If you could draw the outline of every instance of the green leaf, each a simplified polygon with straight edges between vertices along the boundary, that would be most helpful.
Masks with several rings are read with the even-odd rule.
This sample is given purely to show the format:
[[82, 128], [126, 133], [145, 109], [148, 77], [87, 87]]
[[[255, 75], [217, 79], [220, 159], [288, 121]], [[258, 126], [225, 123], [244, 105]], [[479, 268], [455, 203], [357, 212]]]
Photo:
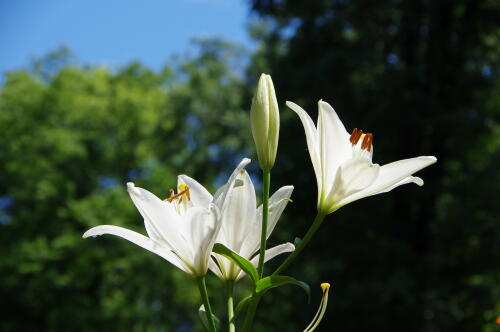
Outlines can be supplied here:
[[[199, 317], [202, 323], [202, 324], [207, 332], [211, 332], [210, 331], [206, 315], [206, 312], [203, 304], [202, 304], [199, 309], [198, 312]], [[218, 330], [220, 326], [220, 320], [213, 314], [212, 313], [212, 317], [214, 321], [217, 330]]]
[[246, 307], [252, 298], [252, 296], [250, 295], [248, 295], [240, 301], [237, 305], [235, 309], [234, 315], [231, 321], [233, 322], [236, 318]]
[[292, 284], [301, 287], [307, 294], [309, 303], [310, 299], [310, 288], [308, 284], [304, 282], [299, 281], [291, 277], [285, 276], [276, 275], [272, 275], [262, 279], [257, 282], [256, 287], [256, 293], [261, 293], [266, 291], [272, 288], [278, 287], [287, 284]]
[[255, 286], [259, 280], [258, 273], [256, 269], [251, 262], [244, 258], [225, 246], [219, 243], [214, 244], [213, 252], [214, 252], [223, 256], [230, 260], [241, 268], [248, 275], [249, 275]]

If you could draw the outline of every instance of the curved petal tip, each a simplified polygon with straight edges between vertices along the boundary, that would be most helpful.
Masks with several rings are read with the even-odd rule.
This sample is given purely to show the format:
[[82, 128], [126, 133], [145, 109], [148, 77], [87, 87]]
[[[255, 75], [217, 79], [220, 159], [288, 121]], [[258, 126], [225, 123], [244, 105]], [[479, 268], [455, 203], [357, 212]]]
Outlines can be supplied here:
[[82, 238], [95, 237], [101, 235], [102, 235], [102, 233], [95, 229], [95, 227], [86, 231], [82, 236]]
[[238, 165], [237, 169], [238, 168], [243, 168], [251, 162], [251, 159], [245, 157], [245, 158], [242, 159]]
[[423, 186], [424, 184], [424, 182], [422, 178], [418, 177], [411, 177], [411, 181], [419, 186]]

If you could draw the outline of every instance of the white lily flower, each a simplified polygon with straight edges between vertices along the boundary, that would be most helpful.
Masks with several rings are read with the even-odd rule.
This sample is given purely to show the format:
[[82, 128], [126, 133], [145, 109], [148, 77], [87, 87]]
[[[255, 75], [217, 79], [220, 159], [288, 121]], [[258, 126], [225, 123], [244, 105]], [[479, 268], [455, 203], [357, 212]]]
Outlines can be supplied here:
[[[204, 192], [196, 199], [203, 204], [211, 202], [217, 206], [221, 212], [222, 225], [216, 241], [224, 245], [253, 263], [256, 268], [258, 264], [258, 255], [254, 256], [260, 248], [260, 240], [262, 220], [262, 205], [257, 208], [255, 189], [247, 172], [243, 168], [251, 161], [245, 158], [234, 171], [225, 185], [219, 189], [213, 197], [208, 191], [197, 190], [198, 193]], [[284, 186], [274, 193], [269, 199], [269, 216], [267, 232], [267, 237], [269, 237], [288, 202], [293, 190], [293, 186]], [[213, 254], [217, 262], [211, 261], [209, 267], [220, 279], [237, 281], [245, 275], [239, 267], [221, 255]], [[293, 251], [295, 247], [290, 243], [285, 243], [266, 250], [265, 255], [265, 262], [280, 254]], [[200, 184], [187, 176], [183, 175], [179, 177], [179, 183], [184, 183], [191, 188], [203, 188]]]
[[106, 234], [116, 235], [158, 255], [165, 259], [178, 268], [195, 277], [204, 276], [207, 272], [212, 249], [221, 225], [219, 209], [209, 202], [205, 204], [198, 204], [199, 188], [190, 188], [181, 182], [178, 187], [179, 191], [176, 195], [173, 190], [170, 198], [162, 200], [147, 190], [137, 187], [132, 183], [128, 183], [127, 186], [130, 196], [143, 218], [148, 236], [121, 227], [110, 225], [102, 225], [94, 227], [83, 234], [84, 238]]
[[381, 166], [372, 163], [373, 149], [373, 135], [356, 129], [349, 135], [333, 108], [327, 103], [320, 100], [318, 104], [318, 123], [316, 127], [307, 112], [295, 103], [287, 101], [286, 105], [298, 114], [304, 127], [309, 151], [316, 176], [318, 188], [318, 211], [324, 214], [328, 214], [349, 203], [362, 198], [389, 191], [403, 184], [412, 183], [422, 186], [424, 181], [420, 178], [412, 176], [412, 174], [436, 162], [435, 156], [423, 156], [401, 160]]

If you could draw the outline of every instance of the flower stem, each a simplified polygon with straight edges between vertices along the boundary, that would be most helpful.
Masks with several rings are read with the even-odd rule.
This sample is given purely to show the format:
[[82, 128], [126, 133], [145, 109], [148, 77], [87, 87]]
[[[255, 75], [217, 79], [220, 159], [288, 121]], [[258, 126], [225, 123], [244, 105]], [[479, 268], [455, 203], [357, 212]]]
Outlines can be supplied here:
[[264, 188], [263, 192], [262, 213], [262, 221], [261, 238], [261, 242], [259, 254], [258, 270], [259, 278], [262, 278], [263, 274], [265, 253], [266, 245], [267, 234], [268, 220], [269, 192], [270, 186], [270, 169], [263, 169], [263, 182]]
[[326, 215], [320, 212], [318, 213], [313, 222], [313, 223], [303, 238], [296, 247], [295, 249], [286, 259], [276, 270], [272, 275], [278, 275], [288, 267], [296, 258], [301, 252], [304, 248], [309, 242], [319, 228], [323, 221]]
[[204, 305], [206, 315], [209, 328], [210, 332], [216, 332], [216, 329], [209, 300], [208, 294], [205, 281], [205, 276], [201, 276], [196, 278], [201, 297]]
[[228, 325], [228, 332], [235, 332], [235, 325], [233, 320], [234, 316], [233, 294], [233, 289], [234, 283], [231, 279], [226, 282], [226, 287], [227, 295], [226, 293], [227, 299], [227, 305]]
[[253, 326], [254, 317], [262, 295], [254, 293], [250, 302], [245, 319], [243, 329], [244, 332], [252, 332]]

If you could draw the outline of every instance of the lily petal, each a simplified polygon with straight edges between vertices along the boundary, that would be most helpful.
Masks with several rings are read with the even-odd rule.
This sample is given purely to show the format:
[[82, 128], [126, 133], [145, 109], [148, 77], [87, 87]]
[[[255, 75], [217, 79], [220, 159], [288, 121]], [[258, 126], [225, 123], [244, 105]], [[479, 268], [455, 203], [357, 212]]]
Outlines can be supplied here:
[[418, 186], [422, 186], [424, 185], [424, 181], [419, 177], [410, 176], [406, 178], [387, 188], [385, 190], [380, 192], [381, 193], [389, 192], [390, 191], [395, 188], [405, 184], [414, 183], [418, 185]]
[[[219, 234], [218, 241], [225, 244], [229, 248], [234, 251], [242, 254], [242, 247], [247, 241], [252, 225], [255, 221], [256, 217], [256, 198], [254, 186], [247, 172], [243, 170], [237, 176], [233, 184], [229, 189], [226, 197], [221, 208], [221, 217], [223, 221]], [[234, 264], [224, 257], [220, 255], [215, 255], [220, 267], [230, 275], [234, 275]]]
[[330, 213], [336, 209], [339, 201], [343, 200], [343, 198], [360, 191], [370, 186], [377, 178], [381, 167], [377, 164], [372, 164], [367, 158], [352, 158], [343, 163], [339, 168], [336, 175], [335, 181], [326, 199], [323, 203], [321, 207], [324, 212]]
[[85, 232], [82, 237], [85, 238], [98, 236], [106, 234], [114, 235], [127, 240], [141, 247], [158, 255], [185, 272], [190, 273], [190, 268], [174, 254], [171, 248], [168, 248], [153, 240], [141, 234], [122, 227], [110, 225], [101, 225], [92, 228]]
[[[272, 259], [281, 254], [295, 251], [295, 247], [292, 243], [288, 242], [287, 242], [268, 249], [265, 252], [264, 258], [264, 262], [266, 262]], [[255, 267], [258, 267], [259, 255], [257, 255], [249, 261], [252, 263]], [[241, 279], [242, 278], [246, 275], [246, 273], [240, 270], [240, 271], [237, 277], [236, 276], [236, 281]]]
[[413, 158], [401, 160], [384, 165], [380, 167], [380, 172], [375, 182], [365, 189], [343, 199], [338, 205], [341, 206], [359, 199], [369, 196], [389, 191], [400, 185], [408, 183], [415, 183], [419, 185], [423, 185], [423, 181], [419, 178], [410, 176], [414, 173], [436, 162], [438, 160], [433, 156], [422, 156]]
[[[267, 239], [270, 236], [289, 201], [294, 188], [293, 186], [283, 186], [270, 197], [269, 202], [268, 224], [267, 231]], [[260, 248], [260, 239], [262, 220], [262, 204], [257, 209], [256, 219], [249, 227], [246, 239], [241, 249], [240, 254], [247, 258], [251, 256]]]
[[251, 161], [249, 158], [243, 158], [235, 169], [230, 176], [226, 184], [221, 188], [217, 191], [213, 198], [213, 203], [217, 205], [220, 210], [222, 203], [223, 202], [224, 202], [226, 196], [230, 188], [233, 184], [240, 171], [244, 169]]
[[313, 166], [316, 175], [318, 188], [318, 197], [322, 196], [321, 195], [322, 189], [322, 168], [320, 156], [319, 145], [319, 138], [318, 131], [314, 123], [308, 113], [298, 105], [287, 100], [286, 105], [298, 115], [303, 125], [305, 132], [306, 137], [307, 145]]
[[325, 187], [323, 190], [330, 188], [334, 181], [337, 169], [341, 166], [343, 162], [351, 157], [352, 153], [352, 148], [349, 139], [349, 135], [334, 109], [327, 103], [321, 100], [318, 103], [318, 130], [320, 138], [319, 143], [320, 156], [322, 163], [322, 176]]
[[220, 268], [216, 262], [215, 263], [214, 259], [210, 258], [209, 261], [209, 268], [219, 279], [224, 280], [224, 276]]
[[210, 204], [209, 208], [193, 207], [188, 210], [185, 217], [190, 229], [190, 238], [187, 239], [196, 250], [193, 254], [194, 257], [193, 264], [196, 268], [195, 275], [200, 276], [205, 275], [208, 268], [208, 264], [217, 233], [218, 233], [220, 226], [220, 219], [218, 209], [215, 205]]
[[226, 243], [229, 248], [237, 252], [239, 252], [248, 235], [249, 228], [256, 218], [256, 196], [253, 184], [247, 172], [242, 170], [236, 178], [237, 184], [233, 185], [228, 192], [226, 199], [222, 208], [222, 218], [225, 222], [222, 226], [222, 232], [225, 233], [226, 239], [230, 241]]
[[213, 198], [211, 194], [198, 182], [190, 177], [186, 175], [178, 175], [178, 187], [182, 184], [188, 185], [189, 189], [190, 199], [194, 206], [207, 207], [211, 203]]
[[[293, 252], [295, 250], [295, 246], [291, 243], [287, 242], [268, 249], [265, 251], [264, 262], [266, 262], [281, 254], [289, 252]], [[259, 258], [258, 255], [251, 259], [251, 263], [256, 267], [257, 267]]]
[[[192, 255], [192, 251], [189, 244], [185, 240], [182, 235], [185, 231], [186, 226], [175, 211], [173, 206], [169, 203], [161, 200], [153, 194], [143, 188], [137, 187], [132, 183], [128, 183], [127, 186], [130, 197], [145, 220], [149, 222], [148, 226], [150, 234], [152, 228], [155, 234], [161, 237], [165, 243], [174, 250], [181, 257], [188, 257]], [[185, 230], [181, 233], [179, 230]]]

